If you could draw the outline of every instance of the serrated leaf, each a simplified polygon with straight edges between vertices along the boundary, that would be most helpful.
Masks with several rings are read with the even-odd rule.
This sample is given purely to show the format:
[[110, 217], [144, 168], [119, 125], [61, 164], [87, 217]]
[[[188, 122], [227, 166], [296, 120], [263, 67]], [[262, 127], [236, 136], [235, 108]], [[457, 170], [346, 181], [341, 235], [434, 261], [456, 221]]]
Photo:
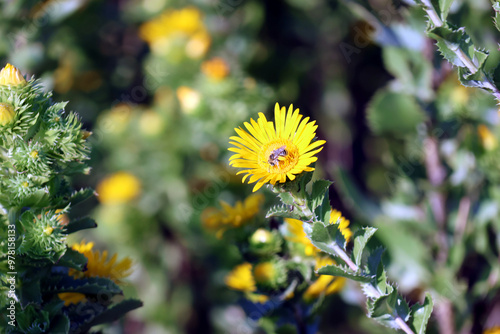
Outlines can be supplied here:
[[376, 228], [368, 227], [367, 228], [363, 228], [355, 232], [353, 239], [354, 239], [353, 254], [354, 260], [356, 264], [356, 265], [360, 266], [362, 258], [363, 252], [367, 243], [377, 230]]
[[354, 272], [346, 267], [337, 266], [333, 265], [328, 265], [321, 268], [317, 271], [317, 274], [322, 275], [327, 275], [344, 277], [353, 280], [360, 282], [366, 283], [370, 282], [373, 276], [366, 275], [354, 273]]
[[393, 92], [386, 90], [379, 90], [372, 99], [367, 109], [367, 117], [368, 123], [372, 131], [376, 134], [382, 135], [383, 134], [387, 135], [404, 136], [416, 132], [418, 126], [425, 118], [425, 114], [413, 96], [397, 92]]
[[289, 192], [282, 192], [278, 194], [278, 195], [283, 203], [287, 205], [292, 206], [295, 204], [294, 198], [292, 196]]
[[283, 205], [278, 205], [269, 209], [269, 210], [266, 215], [266, 218], [275, 217], [291, 218], [294, 219], [301, 220], [304, 218], [302, 214], [295, 208], [293, 206]]
[[439, 6], [435, 6], [435, 9], [438, 10], [438, 13], [442, 21], [446, 21], [450, 8], [453, 3], [454, 0], [437, 0], [437, 5]]
[[428, 322], [433, 310], [433, 302], [432, 298], [429, 293], [426, 293], [423, 305], [416, 304], [411, 307], [411, 317], [409, 323], [410, 328], [417, 334], [425, 334], [427, 325]]
[[332, 255], [338, 256], [337, 255], [333, 247], [336, 245], [341, 248], [345, 245], [346, 241], [340, 230], [338, 224], [329, 224], [325, 226], [322, 222], [314, 222], [312, 225], [308, 224], [304, 224], [304, 230], [307, 236], [311, 241], [313, 245], [322, 250]]
[[312, 184], [312, 188], [308, 203], [309, 204], [309, 208], [311, 211], [315, 211], [317, 207], [321, 205], [322, 204], [325, 197], [325, 195], [328, 190], [328, 189], [333, 182], [326, 180], [317, 180]]
[[382, 260], [382, 256], [384, 251], [384, 249], [380, 247], [372, 251], [368, 257], [368, 261], [367, 272], [371, 275], [375, 275], [374, 283], [382, 294], [387, 294], [392, 292], [393, 288], [387, 282], [387, 277]]
[[93, 228], [97, 227], [97, 224], [92, 218], [86, 217], [78, 219], [75, 220], [71, 220], [65, 228], [65, 233], [69, 234], [85, 229]]
[[393, 328], [400, 328], [396, 321], [399, 316], [404, 322], [408, 321], [410, 314], [410, 310], [407, 304], [398, 294], [396, 289], [393, 289], [391, 293], [382, 296], [376, 299], [372, 300], [373, 301], [367, 305], [369, 305], [368, 312], [368, 316], [375, 319], [380, 323], [388, 327]]

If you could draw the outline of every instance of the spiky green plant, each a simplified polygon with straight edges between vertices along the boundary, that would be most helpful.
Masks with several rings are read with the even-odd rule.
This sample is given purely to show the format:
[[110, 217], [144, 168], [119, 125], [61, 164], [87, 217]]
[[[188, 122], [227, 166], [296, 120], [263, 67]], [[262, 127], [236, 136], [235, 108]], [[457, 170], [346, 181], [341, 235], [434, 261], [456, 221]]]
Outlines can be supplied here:
[[[9, 64], [0, 72], [0, 225], [0, 282], [0, 304], [1, 310], [0, 325], [6, 333], [86, 333], [92, 326], [115, 320], [127, 312], [140, 306], [142, 302], [135, 300], [119, 301], [122, 290], [112, 279], [100, 277], [86, 277], [75, 279], [70, 270], [84, 271], [88, 260], [84, 255], [68, 247], [66, 239], [69, 234], [83, 229], [97, 227], [96, 223], [88, 217], [64, 222], [60, 216], [69, 212], [73, 206], [93, 195], [93, 189], [73, 190], [68, 180], [69, 175], [89, 172], [87, 164], [89, 147], [86, 141], [89, 133], [83, 130], [77, 114], [65, 112], [66, 103], [54, 103], [51, 99], [51, 92], [44, 92], [38, 81], [33, 79], [26, 81], [18, 69]], [[67, 303], [60, 299], [59, 293], [81, 293], [85, 298], [85, 302], [75, 304]]]

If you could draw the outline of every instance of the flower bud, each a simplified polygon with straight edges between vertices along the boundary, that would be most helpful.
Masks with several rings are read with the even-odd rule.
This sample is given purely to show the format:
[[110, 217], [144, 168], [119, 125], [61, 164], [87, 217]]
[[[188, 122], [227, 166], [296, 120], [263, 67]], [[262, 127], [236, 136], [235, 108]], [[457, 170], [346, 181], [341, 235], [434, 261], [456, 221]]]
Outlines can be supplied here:
[[277, 234], [262, 228], [260, 228], [254, 232], [249, 241], [250, 252], [256, 255], [260, 255], [262, 256], [275, 254], [281, 250], [281, 238]]
[[15, 67], [10, 64], [7, 64], [0, 72], [0, 85], [17, 85], [26, 83], [26, 81], [19, 70]]
[[0, 103], [0, 125], [4, 126], [10, 124], [14, 119], [15, 115], [15, 111], [13, 106], [7, 103]]
[[265, 288], [275, 289], [283, 286], [286, 282], [287, 275], [285, 265], [284, 267], [283, 263], [277, 260], [271, 260], [269, 261], [261, 262], [254, 267], [253, 274], [256, 282], [258, 286]]

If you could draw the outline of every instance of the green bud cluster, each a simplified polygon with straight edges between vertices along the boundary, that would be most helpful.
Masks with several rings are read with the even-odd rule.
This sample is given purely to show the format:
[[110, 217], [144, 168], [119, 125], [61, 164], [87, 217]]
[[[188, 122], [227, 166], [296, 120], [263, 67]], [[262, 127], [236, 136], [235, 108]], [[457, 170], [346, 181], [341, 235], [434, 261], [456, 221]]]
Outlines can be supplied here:
[[[36, 79], [26, 81], [15, 67], [8, 65], [0, 72], [0, 272], [0, 327], [3, 333], [55, 333], [86, 332], [94, 325], [111, 321], [142, 304], [138, 301], [126, 300], [117, 304], [110, 302], [113, 296], [121, 295], [122, 291], [111, 279], [95, 277], [76, 279], [70, 275], [71, 270], [84, 271], [88, 260], [84, 255], [69, 248], [66, 242], [68, 234], [87, 228], [97, 227], [94, 221], [88, 218], [65, 221], [60, 216], [69, 212], [72, 206], [92, 196], [94, 192], [90, 189], [76, 191], [71, 188], [68, 177], [78, 173], [84, 173], [90, 169], [86, 164], [90, 150], [86, 140], [88, 132], [82, 130], [82, 124], [75, 113], [65, 111], [66, 103], [56, 103], [51, 100], [51, 92], [45, 92]], [[59, 295], [67, 292], [82, 293], [95, 311], [92, 315], [82, 314], [74, 304], [66, 305]], [[111, 297], [106, 303], [99, 302], [92, 296], [103, 295]]]

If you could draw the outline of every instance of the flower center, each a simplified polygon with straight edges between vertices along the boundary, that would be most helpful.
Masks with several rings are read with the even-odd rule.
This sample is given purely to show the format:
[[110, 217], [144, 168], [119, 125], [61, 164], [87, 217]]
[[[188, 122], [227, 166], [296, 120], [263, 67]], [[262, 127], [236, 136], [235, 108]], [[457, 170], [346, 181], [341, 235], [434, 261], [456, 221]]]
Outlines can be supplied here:
[[289, 171], [297, 164], [299, 156], [297, 147], [289, 139], [278, 139], [263, 145], [259, 158], [259, 164], [270, 173], [277, 174], [285, 173]]

